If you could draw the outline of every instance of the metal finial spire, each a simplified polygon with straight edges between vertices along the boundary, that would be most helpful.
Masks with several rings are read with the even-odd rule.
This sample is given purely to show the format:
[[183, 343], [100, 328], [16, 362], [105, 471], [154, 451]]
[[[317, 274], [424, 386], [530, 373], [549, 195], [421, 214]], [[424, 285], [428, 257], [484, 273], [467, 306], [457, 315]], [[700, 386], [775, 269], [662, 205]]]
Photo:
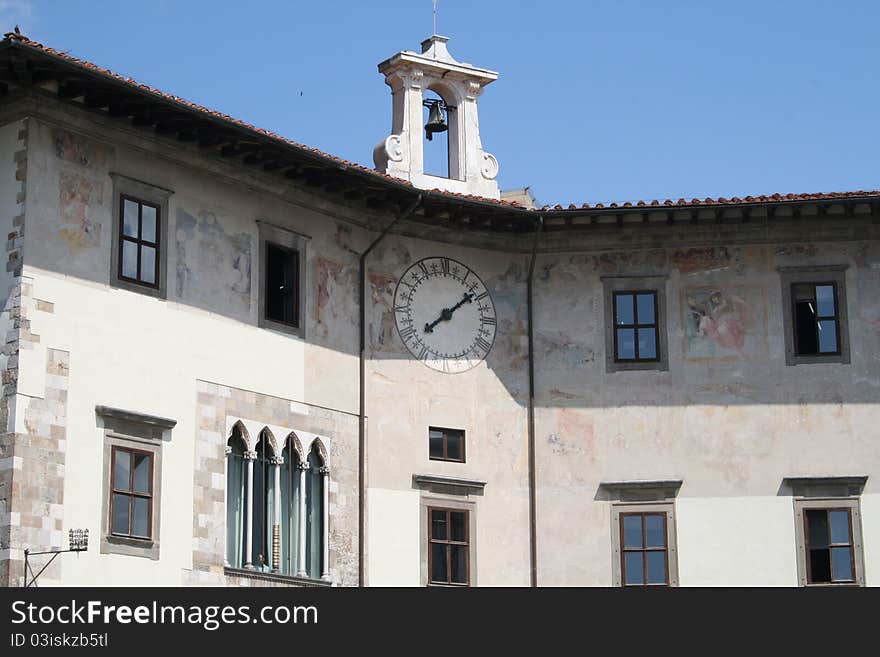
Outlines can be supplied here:
[[433, 6], [433, 30], [432, 34], [437, 34], [437, 29], [436, 25], [437, 21], [437, 8], [438, 0], [432, 0]]

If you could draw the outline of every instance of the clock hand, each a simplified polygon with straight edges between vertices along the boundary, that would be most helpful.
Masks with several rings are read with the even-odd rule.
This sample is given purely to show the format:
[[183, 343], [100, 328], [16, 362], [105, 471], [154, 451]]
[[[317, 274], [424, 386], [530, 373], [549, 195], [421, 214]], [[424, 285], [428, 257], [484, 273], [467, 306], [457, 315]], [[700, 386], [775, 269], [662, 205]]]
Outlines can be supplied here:
[[432, 333], [435, 326], [442, 321], [448, 321], [451, 319], [454, 312], [465, 303], [471, 303], [474, 295], [471, 293], [464, 293], [461, 300], [451, 308], [444, 308], [437, 320], [431, 323], [425, 323], [424, 333]]

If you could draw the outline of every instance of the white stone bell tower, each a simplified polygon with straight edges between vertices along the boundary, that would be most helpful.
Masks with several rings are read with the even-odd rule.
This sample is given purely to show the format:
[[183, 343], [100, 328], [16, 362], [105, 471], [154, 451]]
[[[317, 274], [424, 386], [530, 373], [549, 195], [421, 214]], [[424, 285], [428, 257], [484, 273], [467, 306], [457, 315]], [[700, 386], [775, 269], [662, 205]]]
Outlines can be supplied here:
[[[499, 167], [496, 157], [483, 150], [479, 130], [477, 100], [484, 87], [498, 78], [498, 73], [456, 61], [447, 50], [447, 37], [434, 35], [422, 42], [422, 54], [406, 51], [400, 52], [377, 66], [392, 90], [393, 106], [392, 133], [374, 148], [374, 164], [379, 171], [411, 181], [414, 186], [425, 189], [437, 189], [498, 199], [500, 195], [496, 179]], [[447, 106], [449, 167], [449, 177], [426, 174], [424, 170], [424, 141], [423, 94], [429, 90], [440, 96]]]

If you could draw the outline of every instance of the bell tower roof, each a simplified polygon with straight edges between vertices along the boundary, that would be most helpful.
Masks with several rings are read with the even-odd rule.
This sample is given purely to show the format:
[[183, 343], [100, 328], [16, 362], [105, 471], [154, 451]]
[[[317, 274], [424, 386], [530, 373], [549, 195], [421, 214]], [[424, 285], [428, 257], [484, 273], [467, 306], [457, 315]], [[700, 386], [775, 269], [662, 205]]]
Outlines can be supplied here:
[[479, 68], [465, 62], [459, 62], [449, 53], [447, 45], [449, 38], [441, 35], [433, 35], [421, 42], [422, 50], [420, 54], [410, 51], [401, 51], [378, 65], [379, 72], [386, 75], [401, 66], [419, 66], [426, 70], [435, 70], [447, 75], [454, 74], [462, 79], [471, 78], [480, 82], [481, 86], [485, 86], [498, 79], [498, 73], [487, 69]]
[[[456, 60], [447, 49], [448, 38], [435, 34], [421, 42], [421, 52], [401, 51], [380, 63], [377, 67], [392, 91], [392, 133], [374, 148], [374, 162], [377, 170], [411, 182], [414, 186], [425, 189], [435, 189], [498, 199], [500, 194], [497, 182], [498, 162], [492, 154], [484, 151], [480, 137], [477, 100], [486, 86], [499, 78], [497, 72]], [[440, 96], [448, 125], [448, 176], [431, 175], [425, 172], [424, 166], [423, 107], [427, 90]]]

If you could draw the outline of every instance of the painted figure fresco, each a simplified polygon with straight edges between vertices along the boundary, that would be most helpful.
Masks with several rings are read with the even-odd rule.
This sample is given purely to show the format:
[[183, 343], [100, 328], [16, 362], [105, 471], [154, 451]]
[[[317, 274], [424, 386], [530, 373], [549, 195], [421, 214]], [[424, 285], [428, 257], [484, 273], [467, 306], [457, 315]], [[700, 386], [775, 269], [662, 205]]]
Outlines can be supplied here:
[[747, 299], [748, 293], [742, 289], [729, 290], [718, 287], [698, 287], [686, 289], [683, 294], [685, 303], [683, 305], [686, 356], [690, 358], [708, 358], [739, 355], [748, 350], [747, 346], [753, 327], [757, 324], [756, 309]]

